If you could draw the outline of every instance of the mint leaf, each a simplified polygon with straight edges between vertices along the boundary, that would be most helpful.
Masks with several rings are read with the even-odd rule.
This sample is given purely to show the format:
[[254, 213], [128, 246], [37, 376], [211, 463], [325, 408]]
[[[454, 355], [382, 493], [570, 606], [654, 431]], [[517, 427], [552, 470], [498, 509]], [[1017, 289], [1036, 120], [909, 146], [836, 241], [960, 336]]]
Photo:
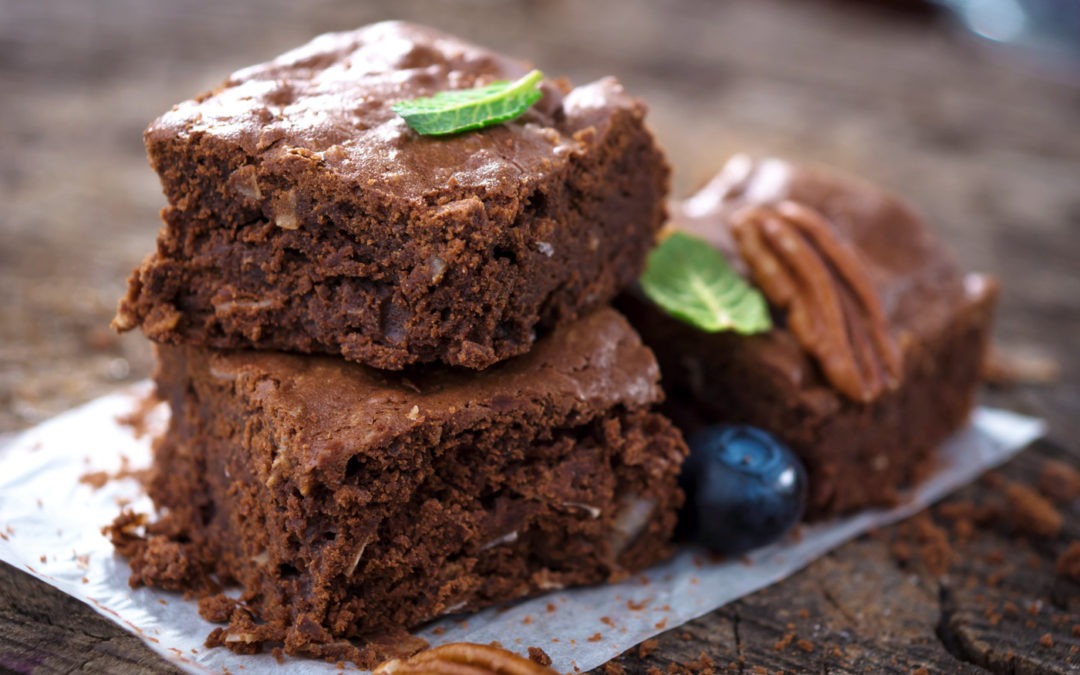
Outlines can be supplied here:
[[399, 102], [392, 106], [392, 110], [404, 118], [409, 126], [422, 135], [444, 135], [489, 126], [518, 117], [542, 97], [542, 93], [537, 87], [543, 76], [539, 70], [534, 70], [514, 82], [500, 81], [479, 88], [441, 92], [431, 97]]
[[674, 232], [665, 238], [649, 255], [645, 272], [640, 279], [641, 288], [648, 297], [670, 315], [707, 332], [734, 331], [741, 334], [767, 332], [772, 326], [766, 300], [763, 295], [740, 276], [720, 253], [704, 240], [681, 232]]

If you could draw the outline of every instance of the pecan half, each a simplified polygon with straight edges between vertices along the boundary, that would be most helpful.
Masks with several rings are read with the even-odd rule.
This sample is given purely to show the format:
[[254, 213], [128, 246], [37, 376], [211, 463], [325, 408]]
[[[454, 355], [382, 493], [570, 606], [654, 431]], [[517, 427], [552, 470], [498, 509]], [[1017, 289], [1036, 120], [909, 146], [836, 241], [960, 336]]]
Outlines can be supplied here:
[[897, 386], [902, 375], [901, 358], [896, 342], [891, 335], [878, 295], [871, 283], [865, 265], [851, 246], [837, 237], [831, 224], [817, 211], [805, 205], [791, 201], [782, 201], [775, 204], [753, 207], [739, 212], [732, 218], [731, 227], [740, 255], [750, 267], [754, 281], [773, 305], [787, 311], [787, 326], [803, 348], [816, 360], [830, 383], [843, 394], [854, 400], [866, 402]]
[[487, 645], [461, 642], [448, 644], [420, 652], [405, 660], [395, 659], [383, 663], [373, 671], [374, 675], [555, 675], [555, 671], [508, 651]]

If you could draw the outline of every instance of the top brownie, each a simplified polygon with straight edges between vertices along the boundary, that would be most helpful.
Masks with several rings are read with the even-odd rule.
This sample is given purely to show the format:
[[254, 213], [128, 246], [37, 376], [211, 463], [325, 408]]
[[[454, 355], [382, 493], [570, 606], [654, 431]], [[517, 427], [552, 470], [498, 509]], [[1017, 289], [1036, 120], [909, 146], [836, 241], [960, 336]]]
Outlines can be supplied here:
[[562, 80], [542, 82], [543, 98], [520, 118], [485, 129], [442, 137], [420, 136], [390, 109], [394, 102], [521, 77], [528, 67], [439, 32], [400, 22], [385, 22], [350, 32], [327, 34], [268, 63], [238, 71], [216, 90], [175, 106], [146, 130], [146, 145], [169, 202], [156, 250], [132, 276], [115, 323], [123, 331], [139, 326], [154, 340], [225, 348], [248, 347], [336, 354], [386, 370], [432, 361], [480, 369], [529, 349], [538, 331], [546, 331], [607, 300], [636, 277], [663, 219], [669, 169], [643, 122], [645, 109], [610, 78], [573, 89]]

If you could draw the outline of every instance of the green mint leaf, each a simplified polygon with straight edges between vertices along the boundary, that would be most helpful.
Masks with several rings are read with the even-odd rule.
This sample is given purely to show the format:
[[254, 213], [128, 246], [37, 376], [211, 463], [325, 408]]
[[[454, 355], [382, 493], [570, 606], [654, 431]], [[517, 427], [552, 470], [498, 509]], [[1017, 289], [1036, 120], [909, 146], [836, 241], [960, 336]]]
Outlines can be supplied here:
[[640, 279], [641, 288], [648, 297], [670, 315], [707, 332], [734, 331], [741, 334], [767, 332], [772, 326], [765, 297], [737, 273], [720, 253], [704, 240], [681, 232], [674, 232], [664, 239], [649, 255], [645, 272]]
[[431, 97], [399, 102], [392, 106], [392, 110], [404, 118], [409, 126], [422, 135], [443, 135], [490, 126], [518, 117], [542, 97], [542, 93], [537, 87], [543, 76], [539, 70], [534, 70], [514, 82], [500, 81], [478, 88], [440, 92]]

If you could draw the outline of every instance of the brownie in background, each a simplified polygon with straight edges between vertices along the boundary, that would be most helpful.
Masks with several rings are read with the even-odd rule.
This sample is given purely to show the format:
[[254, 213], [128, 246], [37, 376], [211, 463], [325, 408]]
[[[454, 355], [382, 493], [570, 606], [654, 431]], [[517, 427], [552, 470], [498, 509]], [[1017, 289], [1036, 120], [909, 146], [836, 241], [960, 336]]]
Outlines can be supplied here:
[[805, 463], [810, 479], [808, 517], [815, 518], [896, 503], [903, 488], [912, 485], [933, 469], [936, 447], [968, 420], [990, 332], [997, 284], [985, 276], [963, 273], [912, 210], [874, 185], [824, 169], [798, 166], [781, 160], [737, 156], [698, 194], [673, 207], [672, 228], [704, 238], [765, 291], [776, 320], [771, 332], [749, 336], [726, 333], [709, 334], [667, 315], [638, 293], [626, 293], [617, 303], [658, 356], [668, 399], [664, 409], [688, 435], [708, 423], [745, 423], [768, 430], [790, 445]]

